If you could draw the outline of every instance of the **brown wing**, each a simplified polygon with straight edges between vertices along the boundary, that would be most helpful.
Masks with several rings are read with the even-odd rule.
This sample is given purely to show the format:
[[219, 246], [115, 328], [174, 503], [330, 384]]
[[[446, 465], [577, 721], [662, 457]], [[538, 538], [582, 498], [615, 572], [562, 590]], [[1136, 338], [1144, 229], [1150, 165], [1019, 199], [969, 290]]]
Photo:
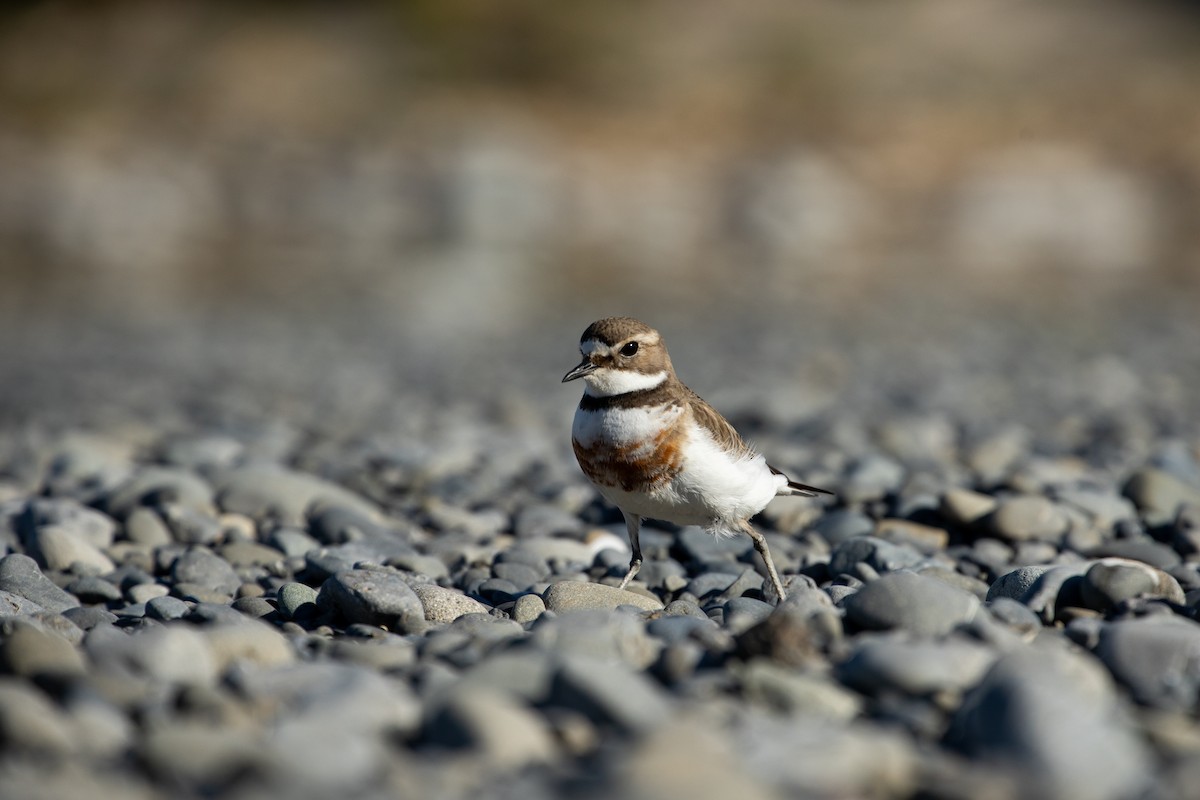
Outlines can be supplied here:
[[752, 448], [748, 446], [733, 427], [723, 416], [686, 386], [683, 388], [688, 398], [695, 419], [713, 438], [719, 445], [740, 457], [751, 458], [758, 454]]

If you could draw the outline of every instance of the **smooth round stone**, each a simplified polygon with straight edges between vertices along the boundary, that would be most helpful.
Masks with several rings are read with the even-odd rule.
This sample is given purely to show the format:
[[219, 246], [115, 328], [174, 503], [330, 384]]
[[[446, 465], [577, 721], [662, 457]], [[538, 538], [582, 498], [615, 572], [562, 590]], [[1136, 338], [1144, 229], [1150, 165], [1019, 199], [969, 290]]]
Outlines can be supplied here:
[[1140, 597], [1160, 598], [1181, 605], [1185, 603], [1185, 596], [1177, 581], [1165, 572], [1140, 562], [1120, 559], [1103, 559], [1090, 567], [1084, 575], [1080, 588], [1083, 600], [1087, 607], [1099, 611], [1108, 611], [1125, 601]]
[[997, 503], [994, 497], [964, 488], [956, 487], [945, 491], [939, 500], [939, 514], [954, 525], [969, 526], [978, 522], [995, 510]]
[[671, 718], [673, 714], [673, 705], [670, 698], [657, 682], [641, 673], [618, 663], [607, 660], [575, 656], [564, 657], [552, 683], [549, 702], [584, 714], [590, 718], [612, 725], [626, 735], [646, 734]]
[[744, 631], [765, 620], [773, 612], [774, 607], [768, 603], [757, 599], [739, 596], [728, 600], [724, 605], [723, 627], [735, 635]]
[[268, 600], [263, 597], [247, 597], [239, 597], [233, 600], [231, 607], [243, 614], [249, 617], [256, 618], [263, 618], [275, 613], [276, 609]]
[[949, 542], [949, 532], [945, 529], [918, 523], [904, 519], [885, 519], [880, 521], [876, 527], [876, 537], [888, 541], [913, 547], [923, 553], [933, 553], [946, 548]]
[[836, 545], [850, 538], [871, 535], [875, 529], [875, 522], [864, 514], [846, 509], [837, 509], [826, 513], [813, 524], [811, 529], [831, 545]]
[[698, 618], [708, 620], [707, 616], [699, 606], [695, 602], [680, 599], [675, 600], [668, 604], [664, 610], [664, 616], [689, 616]]
[[459, 591], [442, 587], [434, 584], [417, 584], [412, 587], [413, 591], [419, 599], [424, 609], [425, 619], [434, 622], [446, 623], [451, 622], [466, 614], [487, 614], [489, 608]]
[[178, 598], [169, 596], [158, 596], [145, 601], [145, 615], [151, 618], [166, 622], [172, 620], [181, 619], [189, 614], [192, 609], [192, 605]]
[[1013, 497], [1001, 500], [989, 519], [989, 526], [994, 535], [1006, 541], [1017, 542], [1030, 540], [1047, 541], [1055, 541], [1065, 533], [1068, 527], [1067, 517], [1057, 508], [1053, 502], [1039, 495]]
[[170, 530], [157, 513], [152, 509], [139, 506], [130, 513], [125, 522], [125, 530], [126, 538], [134, 542], [152, 547], [162, 546], [173, 541]]
[[103, 549], [113, 545], [117, 524], [112, 518], [101, 512], [68, 498], [36, 498], [26, 503], [24, 521], [35, 529], [49, 525], [57, 526], [67, 529], [80, 536], [98, 549]]
[[38, 528], [35, 538], [36, 548], [42, 559], [49, 569], [64, 571], [77, 564], [101, 574], [111, 572], [116, 566], [104, 553], [81, 534], [68, 528], [52, 525]]
[[202, 584], [191, 582], [177, 582], [172, 588], [172, 594], [179, 598], [192, 602], [226, 606], [233, 601], [233, 595]]
[[34, 560], [28, 556], [13, 553], [0, 559], [0, 591], [7, 592], [31, 602], [41, 609], [53, 612], [62, 612], [80, 605], [79, 600], [55, 584], [43, 574]]
[[720, 627], [712, 620], [705, 617], [698, 617], [687, 615], [677, 615], [673, 616], [663, 616], [647, 623], [646, 630], [649, 635], [662, 640], [668, 644], [684, 641], [693, 638], [703, 629], [707, 632], [716, 631]]
[[979, 609], [980, 601], [974, 595], [936, 579], [909, 572], [898, 572], [885, 575], [867, 584], [853, 595], [846, 598], [843, 604], [849, 620], [860, 627], [871, 630], [903, 629], [918, 635], [931, 636], [946, 634], [959, 625], [972, 619]]
[[232, 596], [241, 584], [241, 580], [230, 564], [207, 549], [193, 547], [174, 561], [172, 568], [172, 577], [178, 583], [197, 584], [208, 589], [212, 592]]
[[634, 592], [610, 586], [588, 582], [564, 581], [552, 585], [546, 592], [543, 598], [548, 609], [558, 613], [583, 609], [614, 609], [622, 605], [630, 605], [648, 611], [654, 611], [663, 609], [662, 603], [654, 598]]
[[1146, 467], [1134, 473], [1124, 487], [1123, 492], [1137, 507], [1146, 523], [1151, 526], [1168, 525], [1177, 516], [1180, 506], [1187, 504], [1200, 504], [1200, 488], [1187, 483], [1167, 471], [1152, 467]]
[[538, 594], [526, 594], [517, 598], [512, 610], [512, 619], [522, 625], [536, 620], [547, 610], [545, 602]]
[[1119, 711], [1118, 701], [1107, 673], [1094, 660], [1048, 644], [1015, 648], [1002, 656], [968, 694], [955, 714], [945, 742], [971, 759], [1003, 765], [1020, 776], [1020, 796], [1091, 798], [1110, 800], [1140, 795], [1152, 775], [1153, 763], [1142, 738]]
[[677, 537], [678, 543], [692, 561], [704, 564], [713, 564], [738, 560], [753, 550], [753, 544], [748, 536], [716, 536], [702, 528], [694, 526], [687, 526], [680, 531]]
[[808, 674], [764, 658], [754, 658], [737, 674], [743, 693], [749, 701], [769, 709], [773, 713], [798, 714], [810, 719], [815, 718], [839, 722], [848, 722], [862, 712], [863, 702], [861, 695], [844, 688], [829, 678], [816, 674]]
[[278, 609], [285, 618], [294, 619], [302, 607], [311, 604], [311, 610], [315, 613], [318, 591], [310, 586], [301, 583], [289, 582], [279, 588], [277, 594]]
[[210, 685], [218, 676], [217, 666], [207, 641], [199, 629], [184, 623], [175, 622], [166, 624], [157, 624], [131, 635], [112, 627], [97, 627], [87, 633], [84, 645], [88, 654], [96, 665], [114, 664], [120, 669], [127, 669], [154, 680], [170, 684], [195, 684]]
[[164, 463], [194, 471], [202, 472], [232, 465], [241, 455], [245, 449], [245, 445], [233, 437], [217, 434], [197, 434], [175, 437], [159, 445], [159, 455]]
[[319, 541], [302, 530], [291, 527], [280, 527], [272, 532], [268, 540], [268, 544], [280, 551], [288, 558], [302, 558], [310, 551], [318, 549], [322, 546]]
[[173, 777], [176, 781], [194, 785], [212, 781], [229, 781], [237, 774], [250, 770], [259, 756], [260, 749], [249, 731], [229, 728], [209, 721], [179, 718], [160, 721], [142, 738], [138, 754], [141, 761], [155, 774]]
[[24, 677], [67, 677], [81, 675], [85, 670], [85, 664], [79, 652], [71, 643], [59, 636], [26, 623], [16, 623], [0, 641], [0, 665], [7, 672]]
[[121, 600], [123, 596], [119, 588], [111, 583], [97, 576], [83, 576], [72, 581], [66, 586], [66, 590], [78, 597], [81, 602], [91, 604], [113, 602]]
[[518, 511], [513, 520], [513, 531], [518, 539], [522, 539], [562, 535], [577, 537], [583, 533], [584, 525], [578, 516], [555, 506], [534, 504], [525, 506]]
[[213, 655], [217, 670], [222, 673], [235, 663], [250, 663], [266, 669], [289, 664], [295, 660], [295, 652], [288, 638], [271, 625], [253, 620], [242, 620], [235, 624], [219, 624], [205, 628], [203, 633]]
[[518, 587], [528, 587], [542, 579], [544, 575], [531, 567], [520, 563], [503, 563], [493, 563], [492, 570], [495, 577], [509, 582]]
[[1088, 555], [1095, 558], [1113, 557], [1138, 561], [1165, 570], [1182, 563], [1179, 554], [1167, 545], [1147, 538], [1138, 538], [1106, 542], [1088, 551]]
[[221, 558], [235, 567], [246, 567], [255, 566], [270, 567], [278, 565], [285, 557], [282, 552], [272, 547], [249, 541], [237, 541], [220, 547], [218, 551]]
[[136, 507], [171, 503], [208, 514], [214, 513], [213, 490], [203, 478], [188, 470], [171, 467], [150, 466], [141, 468], [131, 477], [115, 489], [107, 496], [105, 504], [108, 512], [118, 519], [126, 519]]
[[504, 693], [491, 689], [476, 687], [468, 690], [451, 693], [429, 716], [422, 738], [427, 743], [469, 752], [472, 759], [480, 759], [496, 769], [518, 769], [533, 764], [552, 763], [558, 756], [557, 746], [543, 717]]
[[706, 572], [691, 579], [687, 585], [686, 591], [701, 600], [712, 600], [715, 596], [724, 594], [738, 579], [738, 574], [722, 572]]
[[158, 583], [141, 583], [130, 586], [125, 593], [128, 599], [134, 603], [147, 603], [156, 598], [166, 597], [170, 592], [169, 587]]
[[1139, 703], [1162, 709], [1176, 709], [1192, 713], [1200, 697], [1200, 624], [1177, 616], [1154, 616], [1108, 623], [1101, 630], [1095, 652], [1118, 680], [1126, 686]]
[[872, 694], [891, 689], [912, 695], [923, 696], [946, 690], [959, 691], [975, 685], [997, 657], [997, 653], [987, 647], [962, 638], [951, 638], [945, 641], [913, 641], [904, 636], [888, 635], [882, 638], [867, 639], [860, 641], [847, 660], [837, 667], [838, 676], [847, 686]]
[[1000, 576], [990, 587], [985, 600], [990, 601], [1000, 598], [1007, 598], [1021, 602], [1034, 587], [1043, 576], [1055, 568], [1048, 565], [1032, 565], [1019, 567]]
[[[0, 678], [0, 724], [5, 732], [5, 751], [53, 757], [65, 757], [76, 749], [75, 737], [67, 721], [56, 705], [32, 684], [12, 678]], [[37, 794], [41, 793], [43, 787], [39, 786]]]
[[325, 582], [320, 590], [318, 604], [328, 601], [348, 622], [391, 627], [401, 622], [407, 617], [424, 619], [424, 608], [420, 599], [401, 574], [390, 570], [356, 569], [340, 573]]
[[403, 554], [390, 557], [385, 561], [386, 565], [402, 570], [427, 577], [432, 580], [449, 577], [449, 571], [444, 561], [437, 557], [415, 553], [411, 554]]
[[870, 536], [864, 536], [847, 540], [836, 546], [831, 554], [828, 568], [831, 575], [854, 574], [855, 567], [860, 563], [865, 563], [880, 574], [915, 566], [925, 560], [921, 554], [907, 545], [899, 545]]
[[226, 470], [217, 479], [218, 502], [223, 511], [243, 514], [257, 520], [272, 518], [288, 525], [303, 526], [309, 509], [315, 505], [334, 506], [349, 510], [375, 522], [381, 515], [372, 503], [343, 487], [309, 474], [293, 471], [277, 465], [257, 464]]
[[85, 607], [81, 606], [62, 612], [62, 616], [84, 631], [88, 631], [99, 625], [110, 625], [118, 620], [118, 616], [105, 609], [95, 606]]
[[873, 453], [853, 463], [845, 476], [839, 489], [839, 495], [850, 503], [877, 500], [899, 489], [905, 477], [905, 469], [898, 461]]
[[747, 657], [764, 657], [784, 665], [795, 667], [805, 667], [824, 663], [824, 652], [832, 643], [841, 638], [843, 632], [840, 619], [832, 608], [817, 611], [795, 606], [780, 605], [763, 621], [737, 636], [738, 652]]
[[222, 538], [224, 531], [214, 512], [198, 510], [178, 503], [169, 502], [158, 505], [160, 512], [171, 533], [173, 540], [180, 543], [190, 545], [211, 545]]

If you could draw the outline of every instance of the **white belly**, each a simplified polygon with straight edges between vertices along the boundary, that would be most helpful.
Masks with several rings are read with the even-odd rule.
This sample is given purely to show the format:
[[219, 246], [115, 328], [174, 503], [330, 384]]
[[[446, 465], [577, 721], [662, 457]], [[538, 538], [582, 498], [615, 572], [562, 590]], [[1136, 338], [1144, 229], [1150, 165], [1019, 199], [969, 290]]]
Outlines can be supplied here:
[[[617, 486], [597, 484], [597, 488], [606, 499], [625, 512], [684, 525], [699, 525], [720, 531], [729, 531], [732, 525], [761, 511], [786, 483], [786, 479], [771, 472], [761, 454], [750, 458], [735, 458], [717, 445], [703, 428], [693, 426], [682, 449], [682, 469], [671, 479], [649, 491], [629, 491]], [[613, 447], [629, 447], [648, 440], [677, 421], [685, 409], [676, 406], [664, 408], [608, 409], [576, 412], [572, 433], [576, 441], [587, 448], [601, 442]]]

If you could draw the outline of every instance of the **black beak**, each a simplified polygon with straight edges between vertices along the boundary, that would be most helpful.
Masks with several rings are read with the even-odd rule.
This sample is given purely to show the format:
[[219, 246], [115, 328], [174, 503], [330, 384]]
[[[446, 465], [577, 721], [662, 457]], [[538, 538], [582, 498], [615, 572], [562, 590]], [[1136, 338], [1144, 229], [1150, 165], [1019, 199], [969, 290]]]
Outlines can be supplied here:
[[562, 382], [568, 382], [585, 376], [593, 372], [598, 368], [596, 364], [592, 363], [589, 359], [585, 358], [581, 363], [571, 370], [563, 377]]

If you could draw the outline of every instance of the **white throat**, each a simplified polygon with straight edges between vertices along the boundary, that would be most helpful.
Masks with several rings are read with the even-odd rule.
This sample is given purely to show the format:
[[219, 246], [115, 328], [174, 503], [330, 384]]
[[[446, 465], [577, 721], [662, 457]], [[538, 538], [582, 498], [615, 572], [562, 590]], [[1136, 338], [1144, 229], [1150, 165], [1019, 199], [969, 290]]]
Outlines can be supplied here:
[[594, 396], [603, 397], [612, 396], [656, 388], [666, 381], [668, 376], [666, 371], [649, 374], [633, 371], [608, 368], [601, 368], [585, 377], [585, 393]]

